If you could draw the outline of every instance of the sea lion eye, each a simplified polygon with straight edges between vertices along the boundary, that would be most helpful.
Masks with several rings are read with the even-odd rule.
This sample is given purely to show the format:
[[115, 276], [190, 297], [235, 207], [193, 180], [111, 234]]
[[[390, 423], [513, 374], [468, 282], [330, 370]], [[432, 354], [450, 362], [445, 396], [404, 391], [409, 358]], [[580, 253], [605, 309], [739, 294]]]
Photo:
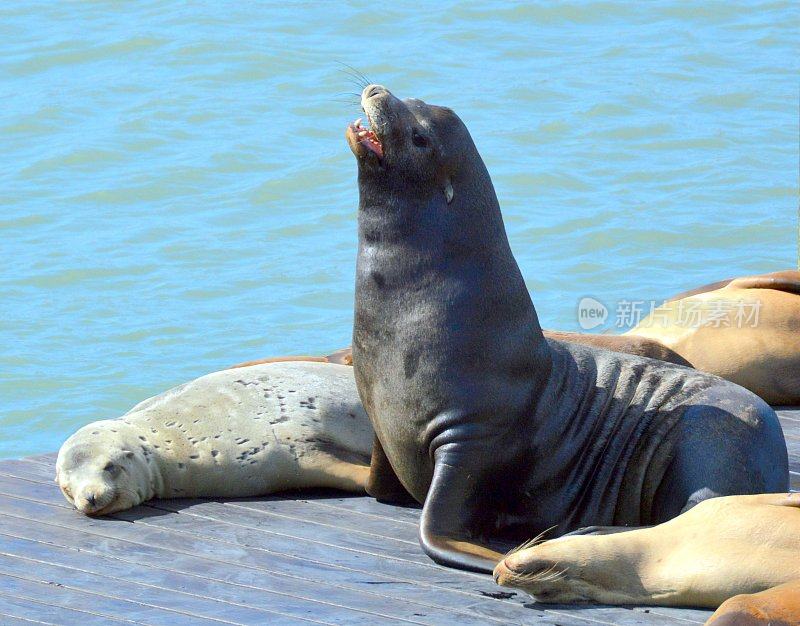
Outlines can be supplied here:
[[102, 470], [107, 472], [112, 473], [116, 470], [116, 466], [113, 462], [108, 462]]
[[412, 135], [412, 142], [415, 146], [420, 147], [424, 147], [428, 145], [428, 141], [426, 137], [422, 135], [415, 130], [413, 130]]

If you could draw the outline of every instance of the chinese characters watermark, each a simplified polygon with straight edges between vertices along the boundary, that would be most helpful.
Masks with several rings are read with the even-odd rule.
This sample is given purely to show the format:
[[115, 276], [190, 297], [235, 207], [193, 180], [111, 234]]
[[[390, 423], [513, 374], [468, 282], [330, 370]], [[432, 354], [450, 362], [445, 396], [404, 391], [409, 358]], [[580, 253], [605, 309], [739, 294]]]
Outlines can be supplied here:
[[[666, 327], [699, 328], [703, 327], [724, 328], [758, 327], [761, 304], [760, 300], [736, 300], [716, 299], [712, 300], [688, 299], [672, 302], [649, 300], [621, 300], [616, 303], [613, 325], [618, 329], [637, 327], [641, 328]], [[582, 330], [591, 330], [605, 323], [609, 316], [609, 308], [599, 300], [587, 296], [578, 301], [577, 320]]]

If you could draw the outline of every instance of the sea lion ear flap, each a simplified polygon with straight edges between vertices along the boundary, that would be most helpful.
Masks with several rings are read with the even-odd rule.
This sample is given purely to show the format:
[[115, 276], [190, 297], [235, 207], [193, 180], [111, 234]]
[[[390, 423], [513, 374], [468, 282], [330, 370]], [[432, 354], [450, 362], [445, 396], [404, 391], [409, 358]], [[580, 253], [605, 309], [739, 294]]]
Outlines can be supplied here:
[[445, 182], [444, 192], [445, 194], [447, 204], [450, 204], [452, 201], [454, 196], [454, 192], [450, 178], [448, 177]]

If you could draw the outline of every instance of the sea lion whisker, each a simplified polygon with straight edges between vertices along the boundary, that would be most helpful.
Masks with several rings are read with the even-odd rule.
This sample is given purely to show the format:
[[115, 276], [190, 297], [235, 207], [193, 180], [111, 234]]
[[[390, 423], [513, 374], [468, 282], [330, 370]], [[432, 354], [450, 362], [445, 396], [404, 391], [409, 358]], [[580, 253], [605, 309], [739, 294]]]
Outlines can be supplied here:
[[559, 563], [555, 563], [546, 569], [535, 573], [531, 573], [531, 579], [537, 581], [545, 579], [546, 577], [554, 571], [558, 564]]
[[359, 77], [365, 82], [364, 87], [365, 87], [374, 82], [362, 71], [356, 68], [345, 63], [344, 65], [350, 69]]
[[510, 550], [505, 556], [507, 557], [521, 551], [540, 544], [545, 541], [544, 536], [549, 532], [558, 526], [554, 525], [541, 532], [533, 538], [524, 542], [517, 547]]
[[554, 571], [548, 574], [540, 576], [536, 581], [540, 583], [549, 582], [554, 582], [563, 578], [566, 574], [568, 570], [567, 568], [558, 571]]
[[336, 62], [344, 67], [339, 70], [345, 74], [356, 80], [358, 84], [362, 89], [372, 83], [366, 75], [349, 64], [337, 60]]

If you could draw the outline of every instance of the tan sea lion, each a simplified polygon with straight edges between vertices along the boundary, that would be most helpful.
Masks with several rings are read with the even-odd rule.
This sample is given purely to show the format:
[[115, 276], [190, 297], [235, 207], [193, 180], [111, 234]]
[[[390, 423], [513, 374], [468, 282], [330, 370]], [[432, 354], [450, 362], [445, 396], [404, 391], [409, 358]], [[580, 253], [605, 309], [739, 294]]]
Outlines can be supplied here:
[[284, 362], [315, 362], [339, 364], [352, 366], [352, 349], [349, 347], [336, 351], [326, 356], [291, 356], [273, 357], [249, 361], [233, 365], [228, 369], [232, 369], [269, 363]]
[[[636, 326], [620, 337], [651, 340], [678, 354], [698, 370], [712, 373], [749, 389], [773, 405], [800, 404], [800, 271], [783, 271], [774, 273], [723, 281], [722, 286], [714, 289], [701, 288], [680, 295], [657, 308]], [[717, 287], [719, 282], [707, 287]]]
[[593, 602], [605, 604], [646, 604], [718, 608], [721, 603], [737, 594], [759, 592], [800, 578], [800, 492], [721, 497], [706, 500], [676, 518], [653, 527], [612, 534], [566, 536], [521, 549], [504, 558], [495, 568], [494, 576], [499, 585], [517, 588], [530, 593], [537, 601], [557, 603]]
[[800, 626], [800, 579], [754, 594], [737, 595], [725, 601], [705, 624], [708, 626]]
[[542, 331], [545, 338], [586, 345], [618, 352], [651, 358], [687, 367], [691, 367], [690, 363], [676, 352], [656, 341], [640, 337], [634, 336], [603, 334], [587, 334], [564, 331], [546, 330]]

